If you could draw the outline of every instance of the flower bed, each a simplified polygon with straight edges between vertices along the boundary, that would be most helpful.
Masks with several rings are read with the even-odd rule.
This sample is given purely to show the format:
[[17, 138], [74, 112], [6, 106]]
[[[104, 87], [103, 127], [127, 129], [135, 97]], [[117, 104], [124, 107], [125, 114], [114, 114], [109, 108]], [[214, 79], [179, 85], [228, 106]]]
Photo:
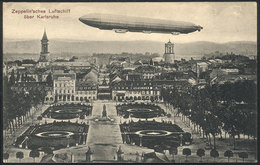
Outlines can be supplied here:
[[156, 105], [150, 104], [145, 104], [143, 103], [139, 104], [135, 103], [137, 104], [125, 104], [119, 105], [115, 108], [117, 109], [117, 114], [124, 117], [125, 118], [131, 117], [140, 118], [152, 118], [156, 117], [165, 116], [166, 114], [162, 108]]
[[24, 148], [28, 147], [30, 149], [39, 149], [49, 147], [47, 148], [58, 149], [63, 148], [71, 146], [75, 146], [77, 144], [82, 144], [86, 142], [87, 135], [88, 129], [89, 126], [85, 124], [74, 123], [68, 122], [55, 122], [47, 124], [31, 126], [24, 134], [17, 138], [15, 145], [16, 147], [20, 147]]
[[168, 149], [172, 147], [177, 147], [181, 144], [179, 143], [186, 144], [186, 141], [187, 142], [191, 143], [192, 139], [191, 138], [191, 134], [183, 131], [178, 125], [167, 122], [145, 121], [139, 121], [137, 122], [130, 122], [128, 123], [124, 122], [124, 123], [120, 125], [123, 141], [129, 144], [133, 143], [136, 145], [142, 145], [140, 144], [141, 142], [143, 147], [144, 146], [149, 148], [154, 149], [159, 146], [162, 148]]
[[88, 105], [74, 104], [65, 104], [63, 105], [52, 106], [50, 107], [41, 115], [44, 117], [46, 117], [56, 119], [61, 119], [61, 120], [78, 118], [90, 115], [92, 112], [92, 106]]

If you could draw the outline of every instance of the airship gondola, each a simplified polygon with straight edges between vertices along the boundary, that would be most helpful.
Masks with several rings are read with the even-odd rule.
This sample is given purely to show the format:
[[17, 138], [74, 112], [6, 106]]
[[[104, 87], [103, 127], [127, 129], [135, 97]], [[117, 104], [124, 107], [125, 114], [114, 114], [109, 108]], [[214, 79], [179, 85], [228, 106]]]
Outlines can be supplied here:
[[107, 14], [96, 14], [92, 13], [81, 17], [79, 19], [81, 22], [87, 25], [98, 28], [102, 30], [113, 30], [117, 33], [136, 32], [149, 33], [147, 34], [154, 33], [166, 33], [176, 35], [181, 34], [185, 34], [197, 31], [199, 31], [204, 28], [202, 27], [193, 23], [188, 22], [178, 21], [159, 19], [149, 18], [139, 17], [123, 16]]

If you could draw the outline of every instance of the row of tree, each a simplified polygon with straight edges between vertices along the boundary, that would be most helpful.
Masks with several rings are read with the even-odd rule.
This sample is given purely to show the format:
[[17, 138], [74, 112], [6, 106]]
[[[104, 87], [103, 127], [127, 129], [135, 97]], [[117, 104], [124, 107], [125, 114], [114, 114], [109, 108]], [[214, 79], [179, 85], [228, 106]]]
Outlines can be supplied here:
[[[40, 152], [37, 150], [31, 150], [29, 154], [29, 157], [33, 158], [33, 159], [35, 163], [35, 158], [39, 158], [40, 156]], [[16, 158], [19, 159], [19, 164], [21, 161], [24, 157], [24, 153], [22, 151], [18, 151], [16, 154]], [[49, 148], [45, 148], [43, 149], [44, 153], [48, 155], [49, 154], [53, 154], [53, 151]], [[7, 163], [9, 158], [9, 153], [3, 153], [3, 158]]]
[[[35, 163], [35, 158], [37, 158], [40, 156], [40, 152], [37, 150], [31, 150], [29, 154], [29, 157], [33, 158], [33, 159]], [[187, 148], [184, 148], [182, 152], [182, 154], [186, 156], [186, 158], [185, 162], [188, 162], [187, 159], [191, 154], [191, 149]], [[212, 149], [210, 152], [210, 156], [214, 158], [214, 163], [215, 161], [215, 159], [219, 157], [219, 153], [216, 149]], [[224, 152], [224, 157], [227, 157], [229, 163], [229, 159], [233, 157], [234, 155], [234, 153], [230, 150], [228, 150]], [[202, 162], [202, 157], [205, 156], [205, 150], [200, 148], [200, 149], [197, 150], [196, 154], [201, 158], [200, 162]], [[16, 158], [19, 159], [19, 163], [24, 157], [24, 153], [20, 151], [16, 153]], [[239, 151], [238, 156], [243, 159], [243, 163], [245, 158], [248, 158], [248, 153], [244, 152], [240, 152]], [[9, 158], [9, 153], [3, 153], [3, 159], [7, 162]], [[44, 153], [48, 154], [52, 154], [53, 153], [51, 149], [47, 148], [45, 148], [44, 151]], [[172, 155], [176, 155], [177, 154], [177, 150], [176, 149], [174, 150], [170, 150], [170, 154]], [[175, 161], [173, 157], [173, 160], [170, 161], [173, 162]]]
[[[214, 158], [214, 161], [215, 163], [215, 159], [219, 157], [219, 153], [216, 149], [212, 149], [210, 152], [210, 156]], [[186, 156], [186, 158], [185, 162], [189, 162], [187, 160], [187, 157], [191, 155], [191, 149], [188, 148], [184, 148], [182, 154]], [[202, 157], [205, 156], [205, 150], [201, 148], [197, 150], [196, 154], [201, 158], [200, 162], [202, 162]], [[234, 153], [230, 150], [226, 150], [224, 153], [224, 157], [227, 157], [228, 159], [228, 163], [229, 161], [229, 159], [234, 156]], [[246, 152], [240, 152], [239, 151], [238, 156], [243, 159], [243, 163], [245, 158], [248, 158], [248, 153]]]
[[9, 130], [11, 134], [18, 128], [26, 121], [32, 117], [32, 112], [31, 110], [33, 106], [35, 110], [36, 109], [38, 108], [38, 105], [42, 104], [44, 100], [45, 94], [44, 90], [42, 91], [37, 90], [39, 89], [33, 89], [26, 91], [17, 92], [12, 90], [11, 88], [12, 84], [10, 79], [9, 82], [7, 77], [4, 77], [3, 84], [4, 85], [3, 92], [4, 96], [3, 103], [3, 122], [4, 130]]
[[214, 148], [216, 148], [215, 138], [219, 133], [222, 137], [222, 132], [223, 130], [230, 135], [233, 139], [234, 149], [235, 147], [235, 136], [242, 134], [255, 137], [257, 136], [256, 131], [257, 122], [256, 111], [256, 84], [252, 81], [243, 81], [235, 83], [227, 83], [220, 85], [216, 84], [211, 86], [207, 85], [201, 88], [201, 86], [195, 86], [188, 88], [178, 88], [174, 87], [171, 90], [167, 89], [162, 89], [162, 95], [166, 103], [172, 105], [179, 113], [183, 114], [184, 118], [188, 118], [193, 123], [195, 128], [197, 127], [199, 131], [203, 133], [203, 138], [205, 134], [211, 145], [211, 135], [214, 140]]

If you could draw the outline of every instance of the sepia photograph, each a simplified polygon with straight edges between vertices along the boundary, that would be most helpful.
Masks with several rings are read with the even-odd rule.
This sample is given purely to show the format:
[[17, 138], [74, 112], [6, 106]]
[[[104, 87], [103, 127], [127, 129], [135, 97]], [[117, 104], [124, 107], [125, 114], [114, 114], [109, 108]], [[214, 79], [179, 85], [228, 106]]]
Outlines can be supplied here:
[[257, 2], [249, 2], [2, 2], [2, 9], [2, 73], [3, 95], [2, 113], [3, 155], [1, 160], [5, 163], [258, 163], [257, 140]]

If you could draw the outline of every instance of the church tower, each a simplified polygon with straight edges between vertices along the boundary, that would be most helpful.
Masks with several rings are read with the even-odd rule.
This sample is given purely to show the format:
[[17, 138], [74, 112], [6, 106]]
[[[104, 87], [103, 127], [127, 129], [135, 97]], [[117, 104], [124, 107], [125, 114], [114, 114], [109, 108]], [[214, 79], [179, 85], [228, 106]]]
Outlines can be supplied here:
[[49, 58], [50, 54], [48, 50], [48, 41], [49, 41], [47, 37], [46, 31], [44, 28], [44, 32], [41, 42], [41, 48], [40, 57], [38, 63], [39, 63], [39, 67], [44, 67], [48, 65], [49, 65], [49, 60], [50, 60]]
[[173, 64], [175, 59], [174, 46], [174, 44], [170, 42], [170, 39], [168, 43], [165, 43], [165, 52], [164, 56], [165, 60], [165, 63], [168, 63]]

